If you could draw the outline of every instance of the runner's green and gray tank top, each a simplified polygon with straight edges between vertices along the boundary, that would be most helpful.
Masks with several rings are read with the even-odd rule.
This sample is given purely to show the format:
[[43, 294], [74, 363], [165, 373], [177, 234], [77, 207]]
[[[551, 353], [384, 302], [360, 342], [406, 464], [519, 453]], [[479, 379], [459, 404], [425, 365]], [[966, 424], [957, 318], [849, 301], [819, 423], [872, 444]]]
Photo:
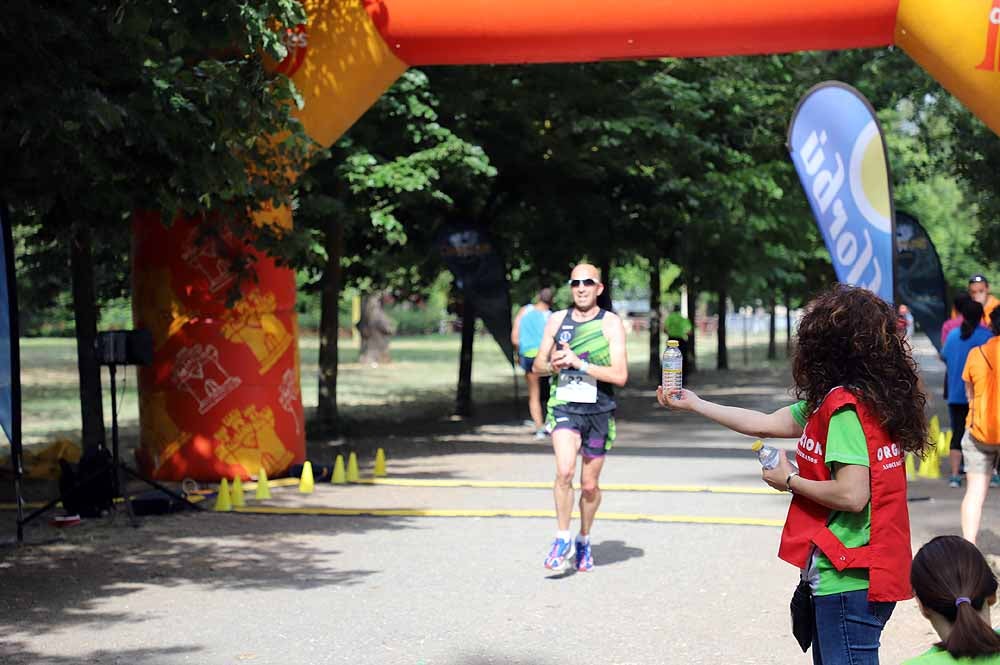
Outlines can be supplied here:
[[[572, 310], [567, 310], [562, 322], [554, 337], [555, 341], [553, 351], [559, 349], [561, 343], [567, 343], [577, 356], [594, 365], [611, 366], [610, 346], [607, 339], [603, 334], [603, 320], [606, 310], [599, 309], [598, 314], [592, 319], [582, 322], [575, 321], [572, 317]], [[605, 413], [616, 409], [612, 384], [597, 381], [598, 394], [596, 403], [567, 402], [557, 399], [556, 394], [558, 382], [553, 376], [548, 404], [549, 408], [558, 407], [566, 413], [585, 414]]]

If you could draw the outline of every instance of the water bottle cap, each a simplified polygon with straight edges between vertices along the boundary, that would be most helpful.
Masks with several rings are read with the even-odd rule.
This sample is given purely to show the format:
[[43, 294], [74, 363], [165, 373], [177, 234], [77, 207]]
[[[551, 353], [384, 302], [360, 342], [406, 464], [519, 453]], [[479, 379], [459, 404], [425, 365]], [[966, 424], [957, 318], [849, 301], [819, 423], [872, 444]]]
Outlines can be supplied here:
[[679, 347], [679, 341], [675, 340], [668, 340], [667, 342], [667, 346], [670, 347]]
[[764, 444], [761, 440], [758, 440], [753, 443], [751, 447], [752, 451], [757, 452], [762, 448]]

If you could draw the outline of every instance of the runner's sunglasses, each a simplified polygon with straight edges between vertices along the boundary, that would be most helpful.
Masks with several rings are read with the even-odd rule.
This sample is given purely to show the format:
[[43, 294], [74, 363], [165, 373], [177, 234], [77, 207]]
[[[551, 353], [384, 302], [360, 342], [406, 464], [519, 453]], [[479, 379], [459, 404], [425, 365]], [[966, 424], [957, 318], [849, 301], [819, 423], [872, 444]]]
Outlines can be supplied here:
[[582, 285], [590, 287], [591, 286], [595, 286], [598, 282], [591, 278], [586, 278], [584, 279], [572, 279], [568, 281], [569, 286], [575, 288]]

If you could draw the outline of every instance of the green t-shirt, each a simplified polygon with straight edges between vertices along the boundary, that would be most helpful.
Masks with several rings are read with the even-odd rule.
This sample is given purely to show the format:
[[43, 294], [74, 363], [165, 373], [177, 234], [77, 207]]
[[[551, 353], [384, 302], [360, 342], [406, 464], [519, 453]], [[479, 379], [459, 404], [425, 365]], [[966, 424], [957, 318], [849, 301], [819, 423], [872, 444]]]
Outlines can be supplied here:
[[944, 649], [938, 646], [934, 646], [923, 654], [917, 657], [904, 661], [903, 665], [1000, 665], [1000, 654], [977, 658], [966, 658], [956, 659], [952, 656]]
[[[866, 438], [859, 419], [853, 406], [847, 405], [836, 411], [830, 421], [825, 449], [825, 463], [834, 474], [834, 463], [870, 467]], [[814, 570], [810, 570], [814, 595], [829, 595], [869, 588], [869, 576], [867, 568], [849, 568], [839, 572], [824, 554], [817, 549], [815, 553]], [[833, 534], [848, 548], [864, 546], [870, 542], [870, 503], [859, 513], [831, 511], [827, 524]], [[792, 414], [798, 424], [804, 427], [806, 422], [806, 401], [801, 401], [791, 406]]]

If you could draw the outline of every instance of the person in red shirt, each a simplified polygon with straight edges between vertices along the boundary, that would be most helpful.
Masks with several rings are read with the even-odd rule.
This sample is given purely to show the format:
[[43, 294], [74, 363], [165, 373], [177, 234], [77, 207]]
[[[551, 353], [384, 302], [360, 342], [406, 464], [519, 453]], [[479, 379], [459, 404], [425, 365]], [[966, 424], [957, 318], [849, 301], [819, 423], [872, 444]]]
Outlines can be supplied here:
[[926, 403], [908, 341], [897, 332], [896, 313], [891, 306], [866, 289], [837, 285], [810, 302], [799, 324], [792, 371], [799, 402], [769, 414], [710, 402], [685, 389], [676, 397], [657, 392], [658, 401], [669, 408], [697, 413], [740, 433], [758, 437], [798, 438], [795, 469], [781, 451], [776, 468], [762, 470], [763, 480], [772, 487], [793, 494], [779, 549], [779, 557], [800, 568], [800, 588], [812, 601], [811, 626], [792, 628], [803, 649], [812, 647], [814, 664], [878, 663], [877, 644], [897, 601], [912, 597], [908, 573], [911, 558], [904, 453], [921, 451], [927, 444]]

